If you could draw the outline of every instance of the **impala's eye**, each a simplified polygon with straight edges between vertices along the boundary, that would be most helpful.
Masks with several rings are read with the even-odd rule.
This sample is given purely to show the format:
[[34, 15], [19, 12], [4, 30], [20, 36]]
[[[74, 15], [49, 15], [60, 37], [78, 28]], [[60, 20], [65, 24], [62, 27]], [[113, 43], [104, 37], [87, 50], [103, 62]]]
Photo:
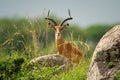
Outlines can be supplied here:
[[67, 23], [66, 25], [65, 23], [61, 29], [62, 31], [64, 28], [68, 28], [66, 27], [70, 25]]
[[68, 23], [63, 26], [66, 27], [70, 25]]
[[48, 27], [53, 28], [51, 29], [56, 30], [53, 24], [49, 22], [48, 25]]
[[48, 26], [52, 27], [53, 25], [53, 24], [49, 22], [48, 25]]

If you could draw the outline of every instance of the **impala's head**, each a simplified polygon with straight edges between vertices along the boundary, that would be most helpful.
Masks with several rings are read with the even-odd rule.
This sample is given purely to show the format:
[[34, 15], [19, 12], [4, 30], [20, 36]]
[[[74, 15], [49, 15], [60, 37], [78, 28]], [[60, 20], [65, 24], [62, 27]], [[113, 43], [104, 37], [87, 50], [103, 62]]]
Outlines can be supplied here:
[[62, 31], [65, 27], [69, 26], [68, 22], [66, 25], [65, 22], [72, 19], [71, 15], [70, 14], [70, 10], [68, 10], [69, 15], [70, 17], [63, 20], [61, 23], [57, 24], [56, 21], [52, 20], [54, 19], [49, 18], [49, 12], [51, 11], [48, 11], [48, 15], [45, 19], [50, 21], [48, 24], [51, 29], [52, 27], [55, 31], [55, 37], [56, 39], [60, 39], [62, 35]]

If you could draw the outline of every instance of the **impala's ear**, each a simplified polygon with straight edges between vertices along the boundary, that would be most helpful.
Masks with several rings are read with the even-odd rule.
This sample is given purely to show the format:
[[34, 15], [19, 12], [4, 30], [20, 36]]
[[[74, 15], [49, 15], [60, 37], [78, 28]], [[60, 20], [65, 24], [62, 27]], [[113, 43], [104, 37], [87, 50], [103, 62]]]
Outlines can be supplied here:
[[63, 26], [61, 29], [62, 30], [68, 26], [70, 25], [68, 23], [64, 25]]
[[48, 24], [48, 28], [49, 27], [55, 30], [54, 24], [53, 24], [49, 22]]

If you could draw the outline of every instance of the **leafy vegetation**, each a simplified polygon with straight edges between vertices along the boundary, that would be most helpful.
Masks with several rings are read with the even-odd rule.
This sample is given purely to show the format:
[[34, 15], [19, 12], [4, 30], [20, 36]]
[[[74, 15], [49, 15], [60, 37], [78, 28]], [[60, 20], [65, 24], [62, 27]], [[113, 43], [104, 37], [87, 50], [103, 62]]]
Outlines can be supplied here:
[[[10, 56], [0, 62], [0, 80], [12, 80], [10, 79], [14, 80], [18, 79], [25, 80], [32, 80], [36, 79], [45, 80], [50, 80], [53, 76], [58, 74], [59, 72], [60, 71], [56, 69], [58, 68], [52, 67], [53, 68], [47, 67], [43, 67], [39, 65], [39, 66], [29, 62], [25, 60], [26, 59], [22, 56], [18, 56], [18, 54], [13, 55], [15, 56]], [[18, 57], [15, 57], [16, 56]]]
[[113, 62], [109, 62], [108, 65], [109, 68], [112, 68], [114, 66]]
[[63, 73], [56, 67], [45, 67], [31, 63], [30, 64], [30, 60], [38, 56], [40, 56], [48, 54], [56, 53], [57, 51], [55, 47], [54, 38], [54, 31], [53, 31], [47, 27], [47, 23], [43, 18], [39, 18], [31, 19], [29, 17], [26, 19], [22, 19], [16, 18], [10, 19], [6, 18], [0, 19], [0, 80], [15, 80], [19, 79], [24, 80], [68, 80], [85, 80], [89, 66], [93, 49], [94, 49], [96, 44], [102, 36], [107, 30], [111, 28], [111, 26], [109, 25], [94, 25], [86, 28], [82, 28], [77, 25], [72, 25], [63, 31], [63, 38], [71, 43], [71, 44], [79, 46], [84, 52], [85, 53], [84, 57], [85, 57], [84, 61], [79, 64], [80, 65], [75, 66], [70, 70]]
[[117, 72], [117, 76], [116, 80], [120, 80], [120, 68]]

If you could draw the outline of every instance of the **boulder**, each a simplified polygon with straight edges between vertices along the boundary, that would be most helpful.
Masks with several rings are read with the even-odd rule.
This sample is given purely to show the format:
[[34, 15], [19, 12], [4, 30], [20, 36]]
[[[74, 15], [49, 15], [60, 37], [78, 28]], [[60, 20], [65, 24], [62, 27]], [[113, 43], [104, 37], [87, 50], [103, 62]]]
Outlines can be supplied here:
[[114, 27], [105, 34], [100, 40], [94, 51], [92, 59], [89, 70], [87, 77], [87, 80], [116, 80], [116, 73], [119, 68], [120, 70], [120, 25], [118, 25]]
[[59, 67], [59, 69], [62, 69], [60, 70], [65, 71], [69, 69], [73, 66], [72, 62], [61, 55], [57, 54], [52, 54], [48, 55], [42, 56], [36, 58], [30, 61], [38, 65], [49, 67]]

